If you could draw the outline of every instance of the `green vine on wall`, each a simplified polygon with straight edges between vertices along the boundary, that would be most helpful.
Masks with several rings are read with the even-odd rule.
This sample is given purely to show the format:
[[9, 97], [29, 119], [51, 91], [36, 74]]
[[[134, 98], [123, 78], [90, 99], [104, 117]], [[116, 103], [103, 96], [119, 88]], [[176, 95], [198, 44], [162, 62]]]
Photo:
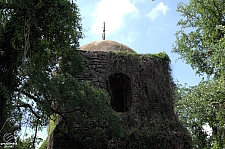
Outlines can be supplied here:
[[[117, 73], [121, 72], [129, 76], [131, 80], [135, 80], [132, 85], [132, 91], [139, 90], [137, 99], [132, 98], [130, 101], [133, 102], [133, 100], [139, 100], [135, 105], [137, 106], [131, 109], [127, 112], [120, 114], [123, 118], [123, 128], [127, 131], [124, 140], [125, 148], [159, 148], [163, 149], [170, 148], [191, 148], [190, 141], [190, 137], [187, 131], [178, 120], [176, 116], [173, 111], [173, 98], [174, 86], [173, 81], [171, 75], [170, 61], [169, 57], [166, 53], [162, 52], [155, 54], [141, 54], [126, 52], [115, 52], [111, 51], [110, 54], [110, 62], [111, 66], [109, 71], [113, 73]], [[132, 70], [127, 72], [127, 68], [132, 66]], [[127, 104], [131, 105], [134, 103], [129, 103]], [[140, 89], [135, 88], [139, 87]]]
[[[187, 148], [187, 149], [191, 148], [189, 140], [191, 140], [186, 130], [181, 125], [173, 111], [173, 83], [171, 75], [170, 60], [167, 54], [163, 52], [156, 54], [141, 54], [126, 52], [114, 52], [112, 51], [107, 54], [108, 61], [107, 70], [111, 74], [122, 73], [128, 76], [132, 83], [130, 91], [132, 93], [128, 102], [129, 107], [127, 112], [122, 113], [118, 113], [112, 110], [107, 101], [110, 99], [106, 90], [102, 89], [98, 90], [96, 87], [87, 85], [85, 81], [78, 86], [83, 91], [82, 98], [79, 102], [83, 101], [83, 105], [79, 105], [81, 111], [84, 116], [78, 115], [81, 118], [77, 119], [77, 124], [83, 128], [79, 129], [74, 129], [74, 139], [80, 141], [87, 148], [119, 148], [123, 149], [128, 148], [142, 149], [147, 148], [168, 149], [171, 148], [176, 149]], [[98, 106], [98, 110], [91, 107]], [[66, 130], [73, 130], [69, 126]], [[78, 83], [74, 80], [70, 80], [70, 84], [74, 81]], [[92, 53], [96, 55], [101, 53]], [[92, 56], [90, 51], [89, 56]], [[89, 112], [92, 109], [92, 113]]]

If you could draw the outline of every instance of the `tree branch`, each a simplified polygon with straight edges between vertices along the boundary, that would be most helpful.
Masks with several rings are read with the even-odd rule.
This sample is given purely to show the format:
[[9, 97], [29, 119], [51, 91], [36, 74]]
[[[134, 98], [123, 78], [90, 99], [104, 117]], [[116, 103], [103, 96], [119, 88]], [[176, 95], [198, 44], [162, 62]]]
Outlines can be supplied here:
[[[213, 4], [216, 8], [219, 15], [219, 17], [220, 17], [221, 17], [221, 13], [219, 9], [214, 0], [213, 0]], [[220, 19], [221, 19], [221, 18], [218, 18]], [[221, 21], [222, 20], [220, 20], [220, 21]]]
[[31, 105], [29, 104], [24, 104], [16, 106], [19, 107], [29, 108], [32, 113], [39, 119], [41, 118], [33, 109]]
[[32, 95], [24, 91], [21, 91], [21, 93], [25, 95], [29, 98], [34, 100], [35, 102], [39, 102], [39, 99]]
[[[60, 111], [56, 110], [52, 107], [50, 107], [51, 111], [54, 113], [58, 114], [60, 116], [64, 119], [66, 119], [66, 116], [65, 118], [64, 114], [69, 113], [76, 112], [74, 110], [70, 111]], [[25, 95], [29, 98], [35, 101], [35, 102], [39, 102], [39, 99], [30, 94], [25, 92], [26, 91], [21, 91], [21, 93]], [[37, 115], [35, 115], [38, 119], [38, 116], [33, 110], [32, 114], [33, 112]], [[26, 104], [30, 106], [27, 107], [32, 108], [32, 107], [28, 104]]]
[[32, 144], [33, 148], [34, 149], [35, 149], [35, 143], [37, 135], [38, 127], [38, 123], [39, 119], [38, 119], [35, 129], [35, 135], [32, 143], [33, 145]]

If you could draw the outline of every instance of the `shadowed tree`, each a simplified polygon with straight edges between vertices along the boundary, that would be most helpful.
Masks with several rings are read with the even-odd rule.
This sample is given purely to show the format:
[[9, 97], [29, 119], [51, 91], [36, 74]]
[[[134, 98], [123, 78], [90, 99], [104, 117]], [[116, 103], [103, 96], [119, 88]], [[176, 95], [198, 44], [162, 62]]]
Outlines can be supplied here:
[[[104, 91], [96, 89], [85, 83], [80, 83], [76, 81], [75, 77], [78, 72], [82, 71], [81, 58], [77, 50], [79, 46], [78, 40], [83, 37], [80, 16], [78, 8], [75, 2], [70, 0], [0, 0], [0, 15], [1, 19], [0, 34], [0, 114], [0, 129], [7, 119], [12, 117], [7, 125], [8, 129], [4, 128], [0, 135], [0, 141], [4, 132], [14, 132], [18, 130], [23, 126], [28, 126], [36, 130], [33, 135], [32, 146], [34, 148], [37, 135], [37, 130], [48, 124], [50, 116], [56, 114], [62, 117], [66, 124], [65, 129], [70, 126], [74, 121], [84, 127], [94, 122], [101, 126], [107, 119], [110, 125], [110, 119], [114, 119], [114, 121], [119, 121], [119, 117], [110, 108], [108, 102], [109, 97]], [[117, 123], [107, 128], [113, 128], [112, 134], [116, 131]], [[93, 127], [93, 132], [97, 133], [101, 129], [99, 125], [98, 130]], [[81, 113], [77, 115], [69, 114], [75, 112]], [[92, 100], [84, 100], [89, 99], [92, 94]], [[85, 121], [88, 117], [91, 121]], [[99, 117], [106, 117], [104, 120]], [[108, 117], [102, 115], [106, 115], [110, 113]], [[101, 128], [102, 131], [106, 128]]]

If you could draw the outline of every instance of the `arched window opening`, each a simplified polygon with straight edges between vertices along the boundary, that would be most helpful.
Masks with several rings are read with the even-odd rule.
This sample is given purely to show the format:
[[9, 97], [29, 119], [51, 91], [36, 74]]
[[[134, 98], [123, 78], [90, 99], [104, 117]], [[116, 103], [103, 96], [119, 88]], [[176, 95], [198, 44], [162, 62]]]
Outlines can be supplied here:
[[108, 90], [110, 94], [111, 98], [110, 103], [113, 109], [118, 112], [126, 112], [128, 109], [127, 102], [130, 97], [131, 91], [131, 83], [130, 78], [126, 75], [122, 73], [117, 73], [110, 75], [109, 78]]

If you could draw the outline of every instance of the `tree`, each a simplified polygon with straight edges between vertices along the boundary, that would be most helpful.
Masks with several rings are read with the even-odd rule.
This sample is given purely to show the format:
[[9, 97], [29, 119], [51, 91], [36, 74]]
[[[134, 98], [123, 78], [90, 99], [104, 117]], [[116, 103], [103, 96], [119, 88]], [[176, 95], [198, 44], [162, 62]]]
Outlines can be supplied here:
[[[178, 53], [181, 57], [181, 59], [185, 60], [187, 64], [190, 64], [197, 74], [207, 76], [207, 78], [202, 80], [197, 86], [191, 87], [182, 87], [178, 89], [179, 99], [176, 104], [176, 109], [182, 121], [186, 124], [192, 135], [196, 148], [209, 148], [207, 147], [222, 148], [225, 146], [224, 138], [225, 134], [225, 109], [224, 105], [225, 103], [224, 96], [225, 92], [224, 79], [224, 65], [225, 59], [224, 50], [225, 40], [224, 36], [225, 14], [225, 5], [223, 0], [208, 0], [204, 1], [198, 0], [191, 0], [189, 4], [179, 3], [177, 11], [181, 13], [183, 17], [178, 23], [182, 28], [176, 33], [176, 41], [173, 47], [173, 52]], [[212, 135], [210, 136], [204, 132], [203, 126], [209, 125], [212, 130]]]
[[[119, 117], [109, 107], [107, 102], [109, 98], [105, 92], [90, 86], [88, 83], [81, 83], [76, 81], [75, 77], [82, 69], [81, 58], [77, 50], [79, 46], [79, 39], [83, 37], [80, 16], [78, 8], [75, 2], [70, 0], [6, 0], [0, 0], [0, 15], [2, 19], [0, 29], [0, 103], [0, 128], [8, 118], [13, 118], [8, 122], [15, 126], [7, 126], [12, 129], [7, 131], [13, 132], [20, 129], [24, 124], [36, 130], [33, 136], [32, 145], [34, 149], [37, 135], [37, 130], [43, 126], [47, 125], [51, 116], [56, 114], [62, 117], [66, 124], [65, 128], [68, 128], [72, 122], [77, 122], [82, 123], [81, 128], [86, 126], [91, 123], [84, 121], [84, 116], [91, 115], [90, 122], [91, 120], [100, 125], [105, 121], [99, 118], [107, 114], [109, 119], [109, 123], [119, 121]], [[98, 105], [98, 112], [89, 107], [90, 103]], [[83, 113], [83, 115], [72, 116], [68, 114], [73, 112]], [[92, 100], [87, 100], [90, 95], [94, 96]], [[112, 131], [117, 133], [118, 128]], [[110, 129], [117, 125], [107, 127]], [[87, 113], [87, 109], [92, 112]], [[4, 135], [3, 130], [0, 135]], [[100, 113], [103, 109], [105, 112]], [[99, 126], [98, 128], [104, 129]]]
[[[179, 87], [178, 91], [179, 95], [179, 100], [176, 101], [176, 106], [175, 110], [179, 116], [180, 119], [184, 124], [190, 132], [192, 137], [195, 148], [208, 148], [212, 147], [217, 148], [224, 148], [224, 133], [225, 135], [224, 124], [225, 122], [224, 117], [225, 113], [224, 108], [224, 104], [222, 104], [221, 99], [223, 100], [224, 92], [224, 85], [221, 80], [207, 80], [200, 82], [197, 86], [189, 87]], [[206, 125], [210, 127], [210, 130], [205, 130]]]
[[[9, 1], [1, 1], [0, 5], [1, 11], [0, 15], [2, 19], [1, 24], [0, 48], [1, 50], [0, 66], [1, 70], [0, 74], [1, 82], [0, 80], [1, 96], [1, 109], [6, 110], [1, 112], [1, 126], [8, 117], [17, 117], [17, 119], [21, 119], [24, 112], [20, 110], [29, 110], [34, 117], [30, 117], [30, 121], [37, 122], [42, 124], [46, 123], [46, 119], [40, 123], [40, 119], [46, 118], [46, 115], [50, 115], [51, 111], [44, 109], [46, 104], [39, 103], [42, 101], [30, 101], [31, 97], [43, 96], [43, 90], [53, 76], [52, 72], [54, 71], [59, 72], [57, 64], [60, 65], [61, 73], [67, 72], [75, 75], [77, 70], [79, 71], [81, 67], [78, 55], [75, 51], [79, 45], [78, 39], [82, 37], [82, 30], [80, 22], [80, 16], [76, 4], [66, 0], [43, 1], [35, 0], [28, 0], [18, 1], [13, 0]], [[37, 110], [44, 110], [44, 113], [38, 113]], [[21, 126], [21, 122], [16, 124]], [[15, 111], [14, 112], [12, 116], [11, 111]], [[49, 100], [48, 106], [51, 102]]]
[[220, 27], [225, 25], [224, 14], [224, 8], [225, 6], [223, 0], [212, 0], [202, 1], [198, 0], [194, 1], [194, 0], [188, 4], [180, 3], [178, 6], [178, 12], [182, 13], [183, 18], [177, 23], [182, 27], [176, 34], [176, 42], [173, 48], [173, 51], [180, 54], [181, 58], [185, 59], [187, 64], [191, 65], [193, 69], [195, 69], [197, 73], [201, 74], [205, 73], [208, 75], [220, 75], [221, 71], [222, 62], [224, 62], [224, 54], [223, 50], [224, 44], [224, 30]]

